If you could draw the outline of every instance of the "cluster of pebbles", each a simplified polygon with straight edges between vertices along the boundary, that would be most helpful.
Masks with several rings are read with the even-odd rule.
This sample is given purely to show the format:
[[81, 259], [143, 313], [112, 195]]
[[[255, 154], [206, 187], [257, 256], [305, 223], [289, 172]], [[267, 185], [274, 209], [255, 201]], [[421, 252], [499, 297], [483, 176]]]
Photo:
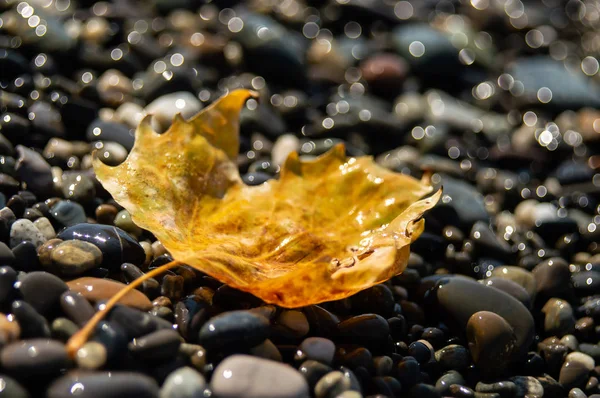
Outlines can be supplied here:
[[[315, 1], [155, 0], [91, 1], [87, 0], [7, 0], [0, 3], [0, 397], [303, 397], [334, 398], [385, 397], [573, 398], [600, 397], [600, 261], [600, 80], [598, 56], [600, 52], [600, 4], [596, 1], [447, 0], [435, 1], [358, 0]], [[72, 360], [63, 345], [120, 287], [172, 258], [152, 234], [139, 228], [94, 178], [90, 153], [95, 149], [106, 164], [120, 164], [134, 144], [133, 130], [144, 115], [153, 113], [155, 130], [165, 131], [176, 113], [189, 117], [226, 92], [239, 86], [258, 90], [261, 101], [249, 100], [241, 119], [242, 149], [238, 163], [245, 182], [254, 185], [276, 177], [281, 163], [293, 149], [306, 158], [320, 155], [337, 142], [345, 142], [349, 156], [373, 155], [382, 166], [418, 177], [427, 169], [444, 189], [442, 201], [426, 217], [426, 230], [413, 247], [408, 267], [402, 274], [347, 299], [295, 309], [277, 308], [183, 265], [146, 282], [111, 312]]]

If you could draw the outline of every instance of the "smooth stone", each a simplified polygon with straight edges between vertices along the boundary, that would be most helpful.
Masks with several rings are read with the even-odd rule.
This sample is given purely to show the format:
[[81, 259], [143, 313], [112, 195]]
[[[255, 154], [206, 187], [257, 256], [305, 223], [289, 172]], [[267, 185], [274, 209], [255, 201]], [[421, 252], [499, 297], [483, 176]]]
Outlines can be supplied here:
[[102, 253], [98, 247], [91, 243], [85, 241], [73, 239], [61, 243], [54, 247], [50, 255], [54, 268], [60, 274], [66, 276], [76, 276], [99, 266], [102, 262]]
[[60, 232], [57, 237], [64, 240], [78, 239], [92, 243], [102, 251], [103, 257], [102, 266], [109, 269], [117, 269], [124, 263], [130, 263], [140, 265], [144, 263], [146, 255], [143, 249], [136, 240], [124, 231], [119, 228], [107, 225], [82, 223], [68, 228]]
[[487, 384], [482, 382], [478, 382], [475, 388], [476, 392], [487, 393], [495, 393], [504, 398], [516, 396], [517, 388], [513, 382], [509, 381], [500, 381], [495, 383]]
[[67, 200], [57, 202], [51, 209], [51, 214], [54, 219], [59, 222], [62, 226], [69, 227], [74, 226], [78, 224], [85, 223], [87, 219], [84, 209], [79, 203]]
[[28, 303], [20, 300], [16, 300], [11, 305], [11, 311], [17, 321], [21, 327], [21, 334], [22, 338], [31, 338], [50, 337], [51, 333], [47, 320], [41, 315]]
[[17, 245], [12, 251], [15, 257], [15, 262], [12, 266], [17, 270], [26, 272], [37, 271], [41, 269], [41, 263], [40, 265], [37, 249], [33, 243], [28, 241], [24, 241]]
[[315, 395], [318, 398], [336, 397], [340, 394], [351, 389], [351, 383], [349, 379], [345, 377], [343, 373], [339, 371], [332, 371], [322, 377], [317, 383], [314, 389]]
[[36, 248], [40, 246], [47, 240], [45, 236], [37, 229], [33, 222], [27, 219], [17, 219], [12, 225], [10, 231], [10, 247], [14, 248], [18, 245], [23, 242], [32, 242]]
[[515, 384], [517, 391], [517, 396], [522, 397], [541, 398], [544, 394], [544, 390], [542, 384], [535, 378], [531, 376], [516, 376], [509, 379], [511, 381]]
[[107, 357], [107, 351], [105, 347], [98, 342], [94, 341], [89, 341], [82, 346], [76, 353], [75, 360], [78, 367], [82, 369], [91, 370], [95, 370], [101, 368], [106, 363]]
[[87, 203], [93, 200], [96, 195], [96, 189], [93, 181], [87, 174], [79, 172], [64, 172], [62, 175], [62, 192], [65, 199], [72, 200], [81, 203]]
[[492, 276], [503, 278], [510, 280], [518, 284], [524, 288], [528, 293], [532, 300], [534, 300], [537, 291], [536, 282], [534, 277], [532, 273], [520, 267], [514, 266], [503, 266], [501, 267], [497, 267], [492, 270]]
[[8, 317], [4, 314], [0, 312], [0, 347], [18, 340], [21, 334], [21, 329], [19, 324], [17, 320], [12, 317]]
[[421, 364], [425, 364], [431, 361], [434, 357], [434, 350], [430, 343], [424, 340], [419, 340], [411, 343], [408, 347], [408, 355], [414, 358]]
[[0, 358], [3, 368], [9, 372], [23, 378], [32, 378], [57, 374], [69, 366], [69, 359], [64, 344], [54, 340], [42, 339], [31, 339], [13, 343], [3, 348], [0, 354]]
[[384, 317], [387, 318], [394, 315], [394, 307], [396, 303], [392, 291], [386, 285], [380, 284], [359, 292], [353, 295], [349, 299], [352, 311], [358, 314], [371, 313], [375, 313]]
[[133, 221], [130, 214], [127, 210], [122, 210], [117, 213], [113, 222], [116, 227], [120, 228], [125, 231], [138, 238], [142, 233], [142, 229], [137, 226]]
[[465, 384], [465, 380], [462, 375], [458, 372], [454, 370], [450, 370], [439, 377], [435, 384], [436, 390], [442, 395], [449, 395], [449, 390], [451, 385], [461, 385]]
[[463, 346], [456, 344], [451, 344], [435, 352], [435, 359], [444, 370], [453, 370], [462, 371], [469, 366], [471, 361], [469, 351]]
[[352, 340], [352, 341], [369, 343], [385, 341], [389, 334], [389, 326], [386, 320], [382, 317], [376, 314], [362, 314], [343, 321], [337, 326], [341, 337]]
[[578, 295], [583, 296], [592, 295], [597, 294], [600, 290], [600, 271], [580, 271], [572, 274], [571, 279], [572, 284], [575, 291]]
[[31, 397], [28, 391], [17, 381], [11, 377], [6, 375], [0, 374], [0, 398], [29, 398]]
[[252, 347], [261, 343], [269, 337], [269, 322], [266, 318], [248, 311], [229, 311], [218, 315], [208, 320], [201, 328], [198, 335], [199, 343], [207, 349], [216, 349], [240, 347]]
[[577, 339], [574, 335], [570, 334], [567, 334], [560, 339], [559, 343], [570, 349], [568, 350], [575, 351], [579, 351], [579, 343]]
[[160, 391], [160, 398], [199, 398], [203, 397], [204, 391], [207, 385], [206, 381], [203, 375], [190, 367], [186, 366], [173, 371], [165, 380]]
[[220, 363], [214, 371], [210, 386], [215, 398], [235, 397], [240, 396], [247, 398], [303, 398], [310, 395], [307, 382], [301, 374], [290, 366], [276, 362], [245, 355], [231, 355]]
[[536, 281], [536, 289], [538, 294], [544, 297], [550, 297], [564, 293], [570, 289], [570, 279], [571, 275], [568, 264], [564, 259], [557, 257], [547, 259], [538, 264], [532, 271], [532, 273]]
[[583, 387], [589, 376], [589, 373], [595, 368], [595, 360], [590, 356], [580, 352], [572, 352], [566, 356], [565, 360], [560, 370], [559, 379], [559, 383], [567, 388], [578, 387]]
[[59, 308], [60, 298], [63, 293], [68, 290], [67, 284], [59, 278], [49, 273], [41, 271], [35, 271], [27, 274], [18, 282], [16, 287], [22, 295], [24, 301], [30, 304], [38, 312], [43, 315], [49, 315]]
[[116, 166], [124, 162], [128, 154], [127, 149], [122, 145], [116, 142], [104, 141], [93, 143], [96, 148], [98, 158], [102, 159], [102, 162], [110, 166]]
[[[533, 340], [535, 333], [534, 321], [530, 312], [521, 302], [509, 295], [497, 289], [490, 288], [470, 279], [459, 277], [441, 279], [435, 286], [428, 298], [435, 310], [443, 314], [450, 323], [456, 325], [462, 332], [466, 328], [469, 320], [473, 314], [482, 311], [494, 312], [504, 318], [515, 332], [516, 342], [513, 358], [524, 357]], [[472, 299], [477, 296], [477, 300]]]
[[513, 281], [509, 279], [494, 276], [481, 281], [484, 285], [492, 287], [500, 290], [512, 296], [521, 302], [526, 308], [531, 308], [532, 303], [531, 298], [528, 292], [520, 285]]
[[134, 136], [133, 129], [131, 129], [127, 126], [121, 123], [117, 123], [112, 121], [104, 121], [100, 119], [97, 119], [91, 122], [87, 128], [86, 134], [86, 138], [89, 142], [96, 141], [113, 141], [120, 144], [129, 152], [133, 147], [134, 141]]
[[21, 181], [27, 183], [27, 189], [42, 197], [46, 197], [51, 196], [53, 189], [53, 179], [51, 171], [51, 167], [45, 159], [37, 152], [21, 145], [17, 145], [16, 149], [19, 155], [15, 168], [17, 174]]
[[[116, 324], [127, 336], [130, 339], [141, 337], [162, 329], [173, 329], [174, 325], [170, 322], [146, 312], [133, 308], [121, 305], [117, 305], [109, 314], [107, 318], [108, 322], [112, 324]], [[118, 333], [112, 332], [110, 338], [112, 339]], [[110, 348], [108, 344], [106, 348]], [[126, 344], [124, 349], [127, 349]]]
[[[13, 252], [12, 251], [4, 242], [0, 242], [0, 264], [7, 266], [9, 266], [13, 265], [15, 261], [15, 257]], [[0, 295], [0, 301], [2, 301], [1, 294]]]
[[254, 356], [279, 362], [283, 362], [283, 358], [281, 353], [277, 347], [270, 339], [266, 339], [264, 342], [248, 350], [248, 353]]
[[416, 384], [420, 379], [420, 371], [421, 369], [419, 363], [412, 357], [407, 356], [403, 358], [397, 365], [396, 374], [397, 379], [400, 381], [401, 385], [407, 388], [411, 386]]
[[177, 355], [178, 349], [181, 343], [181, 337], [177, 331], [170, 329], [161, 329], [144, 336], [134, 339], [128, 346], [130, 352], [133, 356], [142, 360], [155, 362], [160, 361], [165, 361], [172, 358]]
[[473, 226], [470, 234], [470, 238], [475, 246], [478, 253], [480, 253], [486, 257], [488, 257], [505, 261], [510, 261], [513, 259], [514, 255], [510, 246], [506, 241], [500, 240], [486, 222], [478, 221]]
[[60, 296], [60, 304], [63, 312], [74, 322], [82, 328], [92, 317], [95, 313], [94, 309], [87, 299], [80, 294], [72, 291], [67, 291]]
[[115, 116], [116, 120], [120, 122], [125, 124], [131, 128], [135, 128], [139, 125], [146, 113], [143, 107], [133, 102], [125, 102], [118, 107], [115, 112]]
[[72, 372], [55, 380], [47, 389], [47, 398], [62, 398], [75, 396], [79, 398], [124, 398], [128, 397], [145, 398], [158, 398], [159, 394], [159, 388], [155, 380], [144, 374], [124, 371], [112, 371], [110, 372]]
[[296, 360], [313, 360], [318, 361], [327, 365], [331, 365], [335, 354], [335, 345], [332, 340], [320, 337], [308, 337], [299, 345], [299, 351], [296, 355]]
[[2, 266], [0, 269], [0, 303], [4, 303], [12, 297], [14, 293], [14, 284], [17, 279], [17, 273], [12, 267], [8, 266]]
[[574, 331], [576, 322], [573, 310], [570, 304], [565, 300], [554, 298], [552, 298], [546, 302], [541, 311], [545, 314], [544, 321], [544, 330], [550, 335], [555, 335], [562, 336]]
[[516, 336], [512, 328], [506, 320], [493, 312], [481, 311], [472, 315], [468, 321], [466, 328], [467, 339], [471, 355], [475, 364], [486, 373], [490, 375], [500, 374], [504, 371], [513, 357], [516, 341]]
[[114, 206], [110, 204], [101, 204], [95, 209], [95, 213], [96, 219], [98, 223], [103, 224], [112, 225], [113, 222], [118, 213], [118, 209]]
[[309, 330], [309, 324], [307, 318], [301, 311], [293, 310], [283, 310], [279, 315], [275, 321], [274, 332], [290, 338], [301, 338], [308, 334]]
[[33, 222], [34, 225], [40, 232], [45, 238], [46, 241], [50, 239], [52, 239], [56, 237], [56, 233], [54, 228], [47, 217], [40, 217]]
[[52, 338], [65, 343], [76, 333], [78, 332], [79, 328], [75, 323], [68, 319], [62, 317], [58, 317], [53, 320], [50, 327], [51, 331], [51, 336]]
[[312, 360], [306, 360], [299, 366], [298, 370], [302, 375], [305, 379], [308, 384], [310, 391], [313, 391], [318, 381], [326, 374], [332, 371], [332, 368], [320, 362]]
[[443, 199], [438, 207], [450, 207], [455, 211], [461, 224], [469, 227], [477, 221], [490, 222], [490, 217], [485, 207], [482, 195], [475, 187], [464, 181], [445, 176], [443, 177], [444, 195], [449, 200]]
[[163, 131], [167, 130], [176, 114], [180, 113], [185, 120], [189, 119], [196, 115], [202, 108], [202, 104], [196, 96], [189, 92], [181, 91], [164, 95], [156, 99], [146, 106], [145, 110], [147, 114], [153, 115]]
[[[78, 293], [91, 302], [95, 302], [109, 299], [125, 287], [126, 285], [116, 281], [91, 277], [81, 277], [67, 282], [68, 288], [72, 291]], [[134, 289], [126, 294], [119, 302], [120, 304], [139, 309], [143, 311], [148, 311], [152, 308], [152, 304], [148, 297], [138, 290]]]

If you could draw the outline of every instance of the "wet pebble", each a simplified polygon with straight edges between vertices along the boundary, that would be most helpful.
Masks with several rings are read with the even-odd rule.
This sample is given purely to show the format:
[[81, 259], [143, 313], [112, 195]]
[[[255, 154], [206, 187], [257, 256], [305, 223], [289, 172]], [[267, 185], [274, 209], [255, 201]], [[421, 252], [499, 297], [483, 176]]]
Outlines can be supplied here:
[[241, 347], [252, 347], [257, 345], [264, 341], [269, 335], [269, 324], [268, 320], [261, 316], [247, 311], [229, 311], [221, 314], [209, 319], [199, 331], [198, 340], [201, 345], [208, 349], [217, 349]]
[[564, 363], [561, 368], [559, 378], [558, 380], [560, 384], [568, 388], [577, 387], [582, 387], [587, 380], [589, 373], [595, 368], [595, 362], [593, 358], [581, 352], [572, 352], [566, 356]]
[[515, 333], [510, 324], [503, 318], [495, 313], [487, 311], [480, 311], [472, 315], [467, 322], [466, 331], [471, 356], [475, 364], [485, 373], [492, 375], [501, 374], [507, 367], [514, 357], [513, 355], [517, 341]]
[[12, 225], [10, 231], [10, 244], [11, 248], [13, 248], [25, 241], [33, 243], [36, 248], [43, 244], [47, 239], [34, 224], [32, 221], [25, 219], [17, 219]]
[[69, 367], [69, 361], [65, 347], [63, 344], [57, 341], [45, 339], [31, 339], [13, 343], [3, 348], [0, 354], [0, 358], [4, 369], [24, 379], [54, 375]]
[[271, 397], [288, 398], [299, 398], [309, 396], [308, 384], [299, 372], [288, 366], [276, 362], [244, 355], [232, 355], [224, 360], [214, 371], [210, 384], [211, 389], [216, 397], [244, 396], [248, 398], [267, 398]]
[[79, 368], [89, 370], [95, 370], [101, 368], [106, 363], [107, 357], [107, 351], [105, 347], [101, 344], [97, 342], [93, 341], [89, 341], [82, 346], [76, 353], [75, 358], [76, 363]]
[[24, 301], [28, 303], [38, 312], [43, 315], [49, 315], [59, 308], [59, 303], [61, 295], [70, 288], [59, 278], [47, 272], [30, 272], [19, 281], [16, 286]]
[[98, 247], [91, 243], [85, 241], [73, 239], [63, 242], [55, 246], [50, 255], [53, 264], [53, 268], [60, 274], [64, 276], [76, 276], [85, 273], [85, 272], [98, 266], [102, 263], [102, 253]]
[[203, 396], [206, 385], [207, 384], [204, 376], [192, 368], [187, 366], [175, 370], [169, 375], [163, 384], [160, 391], [160, 398], [195, 398]]
[[54, 219], [62, 226], [67, 227], [83, 223], [85, 223], [87, 219], [86, 217], [84, 208], [79, 203], [68, 200], [60, 201], [54, 205], [51, 209], [51, 214]]
[[541, 311], [545, 314], [544, 321], [544, 328], [547, 333], [551, 335], [557, 335], [561, 336], [565, 334], [570, 333], [575, 329], [575, 320], [573, 310], [570, 304], [564, 300], [553, 298], [546, 302]]
[[129, 350], [132, 355], [145, 361], [160, 361], [167, 360], [175, 356], [181, 343], [181, 339], [179, 333], [174, 330], [164, 329], [162, 330], [158, 330], [147, 335], [134, 339], [129, 345]]
[[76, 395], [82, 398], [101, 398], [124, 397], [154, 398], [158, 397], [159, 392], [159, 388], [155, 380], [143, 374], [130, 372], [118, 371], [110, 372], [93, 372], [69, 373], [57, 379], [48, 387], [47, 394], [47, 398], [58, 398]]
[[335, 352], [335, 345], [331, 340], [320, 337], [309, 337], [300, 344], [298, 353], [296, 355], [296, 360], [313, 360], [318, 361], [327, 365], [331, 365]]
[[[80, 294], [85, 298], [93, 302], [109, 299], [122, 289], [125, 285], [119, 282], [110, 280], [91, 277], [81, 277], [67, 282], [68, 288], [72, 291]], [[135, 289], [128, 292], [119, 302], [120, 304], [143, 310], [150, 310], [152, 307], [152, 303], [144, 294]]]

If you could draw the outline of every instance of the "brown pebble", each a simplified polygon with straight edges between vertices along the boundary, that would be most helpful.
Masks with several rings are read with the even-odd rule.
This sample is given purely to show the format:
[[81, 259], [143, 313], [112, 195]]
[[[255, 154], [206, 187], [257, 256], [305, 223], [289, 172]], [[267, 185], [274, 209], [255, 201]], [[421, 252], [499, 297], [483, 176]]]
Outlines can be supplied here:
[[[87, 299], [93, 302], [109, 299], [127, 285], [116, 281], [105, 279], [90, 277], [83, 277], [67, 282], [71, 291], [77, 292], [81, 294]], [[120, 304], [136, 308], [146, 312], [152, 309], [152, 304], [148, 297], [141, 292], [135, 289], [128, 292], [119, 302]]]
[[55, 247], [64, 242], [63, 240], [56, 238], [47, 241], [39, 247], [37, 251], [39, 260], [42, 266], [47, 267], [52, 267], [53, 265], [52, 257], [52, 253]]
[[119, 210], [115, 206], [108, 204], [101, 204], [96, 208], [95, 213], [97, 222], [102, 224], [113, 225], [114, 220]]
[[0, 346], [13, 342], [19, 339], [21, 331], [20, 327], [17, 321], [12, 316], [9, 318], [4, 314], [0, 312]]
[[178, 302], [182, 298], [184, 291], [184, 283], [185, 281], [183, 277], [178, 275], [164, 275], [161, 286], [161, 294], [167, 297], [173, 301]]
[[469, 318], [466, 329], [468, 344], [474, 363], [482, 370], [490, 375], [499, 374], [505, 369], [512, 359], [516, 342], [516, 337], [512, 328], [508, 322], [502, 317], [492, 312], [484, 311], [480, 311], [475, 313]]
[[161, 306], [165, 307], [172, 308], [172, 302], [168, 297], [164, 296], [160, 296], [153, 300], [152, 305], [155, 306]]

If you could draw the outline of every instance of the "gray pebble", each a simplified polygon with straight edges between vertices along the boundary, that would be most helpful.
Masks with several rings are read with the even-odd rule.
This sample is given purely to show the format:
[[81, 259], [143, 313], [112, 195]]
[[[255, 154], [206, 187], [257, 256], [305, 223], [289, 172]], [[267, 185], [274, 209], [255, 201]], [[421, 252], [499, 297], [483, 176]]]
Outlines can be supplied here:
[[331, 340], [320, 337], [308, 337], [299, 345], [299, 351], [296, 355], [296, 360], [315, 360], [328, 365], [331, 365], [335, 352], [335, 345]]
[[96, 192], [93, 180], [86, 174], [82, 172], [64, 172], [62, 175], [62, 191], [64, 198], [81, 203], [86, 203], [91, 201], [95, 198]]
[[89, 398], [114, 398], [118, 397], [153, 398], [158, 398], [159, 394], [159, 388], [155, 380], [141, 373], [117, 371], [110, 372], [72, 372], [54, 381], [49, 387], [47, 391], [47, 398], [62, 398], [66, 397]]
[[178, 332], [172, 329], [161, 329], [141, 337], [134, 339], [129, 345], [129, 350], [133, 356], [142, 360], [155, 362], [172, 358], [176, 356], [181, 342], [181, 338]]
[[63, 293], [69, 289], [67, 285], [64, 281], [52, 274], [41, 271], [27, 273], [16, 285], [24, 300], [35, 308], [37, 312], [43, 315], [47, 315], [58, 309], [60, 305], [60, 298]]
[[33, 222], [27, 219], [17, 219], [12, 225], [10, 231], [10, 247], [13, 248], [25, 241], [32, 242], [36, 248], [42, 245], [47, 239], [34, 224]]
[[0, 354], [0, 358], [3, 368], [13, 374], [23, 377], [45, 376], [57, 374], [69, 366], [69, 361], [64, 344], [54, 340], [42, 339], [33, 339], [29, 340], [23, 340], [11, 344], [5, 347]]
[[210, 385], [215, 398], [235, 397], [256, 398], [304, 398], [309, 396], [308, 384], [299, 372], [289, 366], [276, 362], [245, 355], [232, 355], [221, 362], [215, 370]]
[[451, 385], [456, 384], [461, 385], [466, 383], [462, 375], [458, 372], [454, 370], [450, 370], [438, 378], [435, 384], [436, 390], [442, 395], [449, 395], [449, 390]]
[[65, 201], [60, 201], [54, 205], [51, 209], [51, 215], [60, 223], [64, 226], [67, 227], [86, 222], [87, 220], [84, 208], [78, 203], [67, 200]]
[[467, 368], [470, 364], [470, 358], [469, 351], [462, 345], [453, 344], [445, 347], [435, 352], [435, 358], [437, 362], [441, 365], [444, 370], [454, 370], [461, 371]]
[[65, 342], [73, 336], [79, 329], [77, 325], [69, 319], [62, 317], [58, 317], [52, 321], [52, 324], [50, 325], [51, 333], [51, 337], [55, 339], [60, 341]]
[[29, 392], [17, 381], [9, 376], [0, 374], [0, 398], [29, 398], [30, 396]]
[[47, 240], [52, 239], [56, 237], [56, 233], [54, 228], [48, 219], [48, 218], [44, 217], [40, 217], [33, 222], [34, 225], [46, 239]]
[[203, 106], [197, 97], [190, 93], [181, 91], [168, 94], [161, 96], [146, 106], [145, 110], [147, 114], [152, 114], [162, 130], [165, 131], [171, 124], [174, 116], [179, 112], [187, 120], [199, 112]]
[[171, 372], [162, 385], [160, 393], [160, 398], [202, 398], [206, 385], [206, 381], [203, 375], [192, 368], [186, 366]]
[[229, 311], [218, 315], [208, 320], [201, 328], [199, 334], [199, 343], [208, 349], [227, 348], [233, 346], [238, 346], [253, 347], [263, 342], [269, 336], [269, 323], [266, 318], [248, 311]]
[[544, 394], [544, 390], [542, 384], [535, 378], [531, 376], [516, 376], [509, 379], [516, 385], [517, 393], [517, 397], [522, 397], [527, 396], [531, 398], [541, 398]]

